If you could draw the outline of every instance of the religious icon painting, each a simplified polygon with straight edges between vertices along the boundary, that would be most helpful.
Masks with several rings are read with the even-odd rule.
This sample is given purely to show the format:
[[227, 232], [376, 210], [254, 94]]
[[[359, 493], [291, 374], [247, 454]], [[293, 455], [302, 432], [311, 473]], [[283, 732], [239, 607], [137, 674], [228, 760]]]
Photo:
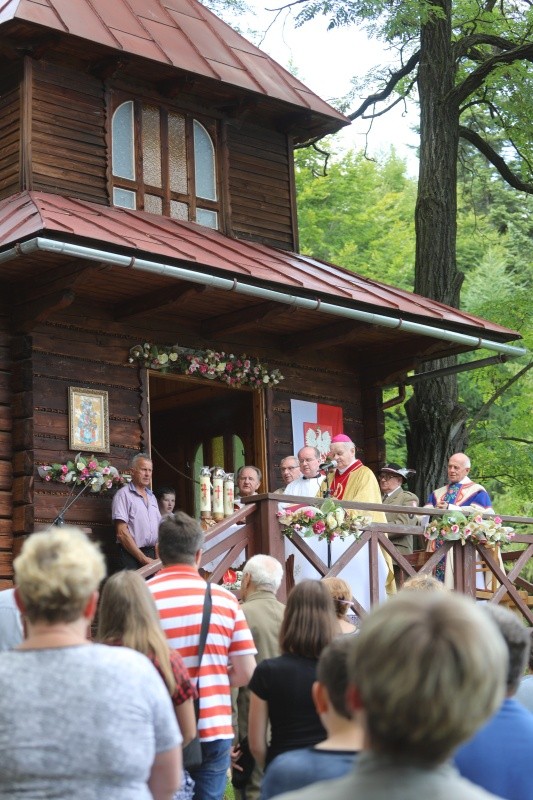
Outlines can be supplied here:
[[74, 450], [109, 453], [109, 427], [108, 392], [103, 390], [95, 390], [76, 387], [69, 387], [69, 449]]

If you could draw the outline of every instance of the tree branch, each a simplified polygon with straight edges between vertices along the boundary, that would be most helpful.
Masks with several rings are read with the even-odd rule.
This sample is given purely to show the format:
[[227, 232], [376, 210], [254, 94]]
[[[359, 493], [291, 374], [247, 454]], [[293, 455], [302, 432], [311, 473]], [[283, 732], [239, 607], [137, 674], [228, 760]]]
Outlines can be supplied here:
[[493, 404], [516, 382], [533, 367], [533, 361], [531, 361], [523, 368], [509, 379], [485, 402], [474, 416], [466, 428], [466, 435], [469, 436], [479, 421]]
[[399, 103], [405, 102], [406, 98], [416, 82], [416, 77], [410, 83], [405, 93], [398, 97], [389, 105], [381, 111], [368, 114], [363, 114], [361, 118], [364, 119], [374, 119], [383, 116]]
[[503, 51], [510, 51], [518, 45], [516, 43], [499, 36], [487, 34], [480, 34], [478, 33], [465, 36], [454, 44], [454, 52], [457, 59], [468, 54], [470, 50], [476, 48], [481, 45], [488, 45]]
[[517, 437], [511, 437], [502, 436], [498, 437], [502, 440], [507, 441], [512, 441], [529, 445], [533, 444], [533, 440], [530, 440]]
[[529, 42], [526, 44], [520, 45], [497, 54], [489, 58], [482, 64], [467, 76], [464, 81], [455, 88], [450, 94], [449, 100], [459, 105], [471, 95], [481, 86], [489, 74], [502, 64], [510, 64], [518, 60], [522, 60], [533, 61], [533, 43]]
[[502, 157], [492, 148], [490, 144], [477, 133], [466, 126], [459, 125], [459, 136], [474, 146], [493, 165], [508, 184], [519, 191], [533, 194], [533, 184], [521, 180], [521, 178], [513, 172]]
[[418, 51], [411, 56], [403, 67], [393, 73], [383, 90], [367, 97], [356, 111], [347, 115], [349, 119], [353, 120], [363, 115], [367, 108], [374, 104], [382, 101], [389, 97], [401, 79], [411, 73], [416, 67], [419, 61], [420, 56], [420, 52]]

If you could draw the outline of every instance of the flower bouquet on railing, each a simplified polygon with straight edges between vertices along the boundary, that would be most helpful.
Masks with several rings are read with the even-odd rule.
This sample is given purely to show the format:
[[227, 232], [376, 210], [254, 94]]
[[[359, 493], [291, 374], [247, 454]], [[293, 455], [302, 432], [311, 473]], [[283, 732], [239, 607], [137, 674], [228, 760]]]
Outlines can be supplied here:
[[84, 456], [79, 452], [73, 460], [62, 463], [45, 464], [38, 467], [38, 474], [43, 480], [56, 482], [70, 486], [87, 486], [92, 493], [104, 492], [114, 487], [122, 486], [130, 481], [130, 476], [122, 474], [106, 460], [99, 461], [94, 455]]
[[515, 535], [513, 528], [504, 526], [500, 517], [494, 516], [484, 518], [481, 514], [466, 516], [461, 511], [452, 511], [433, 521], [425, 528], [424, 535], [426, 539], [440, 543], [447, 541], [455, 541], [460, 540], [464, 546], [467, 540], [477, 543], [489, 545], [499, 545], [510, 542]]
[[336, 539], [343, 540], [351, 536], [356, 540], [362, 535], [363, 530], [371, 525], [373, 519], [367, 515], [362, 515], [353, 510], [343, 508], [332, 499], [328, 497], [320, 507], [304, 506], [291, 507], [277, 513], [283, 535], [291, 538], [294, 532], [304, 537], [311, 537], [315, 536], [320, 540], [332, 541]]

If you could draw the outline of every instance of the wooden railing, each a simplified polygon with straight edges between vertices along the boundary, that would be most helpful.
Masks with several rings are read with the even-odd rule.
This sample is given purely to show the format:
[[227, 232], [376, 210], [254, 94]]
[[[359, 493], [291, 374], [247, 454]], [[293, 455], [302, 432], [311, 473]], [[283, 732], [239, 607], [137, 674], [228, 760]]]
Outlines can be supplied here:
[[[520, 577], [520, 573], [529, 559], [533, 558], [533, 527], [530, 533], [516, 533], [512, 542], [525, 545], [521, 551], [502, 552], [502, 558], [512, 564], [509, 572], [503, 570], [492, 550], [472, 542], [446, 542], [433, 554], [422, 553], [407, 557], [397, 550], [389, 534], [421, 536], [423, 529], [420, 525], [404, 526], [373, 523], [358, 540], [348, 544], [341, 557], [329, 567], [315, 554], [306, 539], [296, 534], [290, 539], [296, 548], [322, 577], [335, 576], [368, 544], [370, 605], [380, 602], [378, 568], [379, 548], [387, 552], [405, 575], [431, 574], [435, 566], [452, 550], [454, 559], [454, 589], [475, 598], [481, 594], [476, 586], [476, 551], [496, 581], [496, 591], [482, 594], [483, 599], [496, 603], [505, 602], [512, 605], [533, 625], [533, 584]], [[268, 553], [285, 565], [285, 538], [281, 533], [277, 516], [280, 500], [279, 494], [263, 494], [243, 499], [244, 505], [231, 516], [209, 529], [205, 539], [205, 547], [201, 564], [206, 564], [221, 556], [220, 562], [209, 576], [209, 581], [218, 582], [244, 549], [247, 558], [259, 553]], [[384, 511], [382, 504], [339, 502], [343, 507], [363, 511]], [[283, 496], [283, 502], [292, 504], [321, 505], [322, 499]], [[501, 516], [502, 520], [513, 527], [533, 525], [533, 518]], [[150, 577], [162, 567], [159, 561], [138, 570], [143, 577]], [[355, 612], [363, 616], [366, 612], [357, 598], [357, 586], [352, 586]], [[292, 580], [288, 574], [278, 596], [284, 601]], [[408, 513], [418, 517], [428, 514], [428, 508], [408, 508]], [[406, 507], [387, 505], [386, 511], [406, 513]], [[222, 542], [211, 544], [224, 531], [229, 532]], [[431, 509], [431, 516], [442, 516], [446, 511]]]

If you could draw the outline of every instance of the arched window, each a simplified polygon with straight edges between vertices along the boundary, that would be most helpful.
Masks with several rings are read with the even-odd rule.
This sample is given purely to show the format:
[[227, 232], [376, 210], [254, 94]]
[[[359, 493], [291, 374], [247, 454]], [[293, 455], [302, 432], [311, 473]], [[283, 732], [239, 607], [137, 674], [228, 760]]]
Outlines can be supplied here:
[[218, 214], [212, 210], [200, 207], [201, 202], [207, 200], [217, 201], [215, 166], [215, 156], [213, 143], [208, 131], [195, 119], [193, 123], [194, 137], [195, 169], [195, 176], [197, 203], [196, 220], [199, 224], [216, 229], [218, 225]]
[[[177, 219], [194, 221], [211, 228], [218, 229], [220, 215], [216, 157], [214, 139], [215, 125], [202, 124], [190, 115], [136, 100], [127, 100], [116, 106], [112, 116], [112, 196], [114, 205], [169, 216]], [[136, 164], [140, 173], [136, 175]]]
[[[135, 162], [133, 116], [133, 101], [126, 101], [117, 108], [113, 116], [112, 125], [112, 152], [113, 176], [131, 181], [135, 181]], [[113, 186], [113, 204], [128, 208], [136, 209], [136, 192]]]

